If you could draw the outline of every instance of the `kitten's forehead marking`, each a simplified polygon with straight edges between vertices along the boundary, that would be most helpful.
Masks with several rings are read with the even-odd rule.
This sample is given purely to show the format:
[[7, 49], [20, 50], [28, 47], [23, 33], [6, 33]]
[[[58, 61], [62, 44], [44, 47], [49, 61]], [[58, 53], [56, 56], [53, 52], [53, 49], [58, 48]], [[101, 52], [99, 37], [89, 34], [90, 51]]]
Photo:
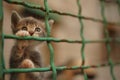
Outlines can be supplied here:
[[39, 24], [37, 20], [33, 19], [25, 18], [21, 20], [20, 23], [21, 24], [27, 24], [25, 25], [32, 24], [30, 25], [35, 24]]
[[26, 18], [24, 18], [21, 20], [20, 21], [18, 24], [18, 26], [23, 26], [24, 24], [24, 26], [37, 27], [42, 27], [43, 26], [42, 23], [44, 22], [42, 22], [30, 17]]

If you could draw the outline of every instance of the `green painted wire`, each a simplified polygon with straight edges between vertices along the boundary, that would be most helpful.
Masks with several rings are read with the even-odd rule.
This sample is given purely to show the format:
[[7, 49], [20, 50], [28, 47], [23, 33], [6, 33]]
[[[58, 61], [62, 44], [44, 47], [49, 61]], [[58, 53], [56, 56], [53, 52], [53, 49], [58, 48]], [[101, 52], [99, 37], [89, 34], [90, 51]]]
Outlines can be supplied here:
[[[80, 44], [84, 42], [81, 40], [75, 40], [65, 39], [61, 39], [49, 37], [39, 37], [41, 38], [37, 37], [28, 36], [26, 37], [21, 37], [13, 35], [8, 35], [4, 34], [4, 38], [7, 39], [13, 39], [26, 40], [32, 40], [43, 41], [56, 42], [60, 42], [73, 43], [79, 43]], [[97, 40], [87, 40], [83, 41], [87, 44], [89, 44], [92, 43], [90, 44], [97, 43], [106, 43], [104, 42], [108, 41], [108, 38], [104, 38], [106, 39], [103, 39], [99, 40], [101, 39]], [[114, 40], [116, 43], [120, 43], [120, 38], [114, 38], [116, 39], [109, 38], [109, 43], [110, 42]]]
[[[7, 74], [15, 72], [17, 73], [30, 72], [42, 72], [51, 71], [51, 68], [49, 67], [43, 67], [45, 68], [41, 68], [27, 69], [4, 69], [4, 73]], [[64, 66], [56, 67], [57, 72], [58, 71], [65, 70], [73, 70], [82, 69], [95, 68], [99, 68], [108, 66], [111, 64], [99, 64], [97, 65], [83, 66], [74, 66], [70, 67]], [[116, 63], [113, 64], [117, 66], [118, 65], [120, 65], [120, 62]]]
[[4, 47], [4, 41], [3, 30], [3, 26], [2, 28], [3, 24], [3, 9], [2, 0], [0, 0], [0, 80], [4, 80], [4, 75], [5, 77], [3, 69], [4, 70], [5, 69], [4, 60], [4, 55], [3, 57], [4, 53], [3, 55], [4, 51], [3, 53]]
[[[84, 31], [83, 33], [84, 29], [84, 25], [83, 22], [81, 18], [77, 18], [79, 19], [80, 26], [81, 24], [80, 32], [80, 36], [83, 42], [82, 43], [81, 51], [82, 61], [82, 66], [84, 66], [85, 62], [85, 57], [84, 52], [85, 48], [85, 44]], [[78, 8], [78, 16], [81, 16], [81, 13], [82, 9], [80, 4], [80, 0], [78, 0], [76, 1]], [[82, 70], [84, 74], [84, 80], [88, 80], [87, 75], [84, 71], [84, 69], [82, 69]]]
[[[110, 57], [111, 49], [109, 41], [107, 41], [106, 44], [107, 51], [108, 57], [108, 61], [110, 65], [110, 72], [113, 80], [116, 80], [114, 73], [114, 65], [111, 58]], [[105, 4], [103, 0], [101, 0], [101, 15], [103, 19], [104, 23], [104, 33], [107, 39], [108, 38], [109, 40], [109, 33], [107, 29], [107, 21], [105, 15], [105, 5], [104, 7]]]
[[[118, 8], [119, 18], [120, 16], [120, 0], [117, 0]], [[120, 23], [120, 22], [119, 21], [119, 23]]]
[[120, 0], [117, 0], [118, 7], [119, 17], [120, 15]]
[[[56, 68], [54, 64], [54, 50], [51, 43], [48, 41], [47, 42], [49, 48], [50, 54], [50, 63], [53, 73], [53, 80], [56, 80], [57, 74]], [[46, 12], [45, 18], [45, 22], [47, 33], [47, 37], [52, 37], [50, 36], [51, 32], [51, 28], [49, 24], [49, 10], [48, 1], [46, 0], [44, 0], [44, 4]]]

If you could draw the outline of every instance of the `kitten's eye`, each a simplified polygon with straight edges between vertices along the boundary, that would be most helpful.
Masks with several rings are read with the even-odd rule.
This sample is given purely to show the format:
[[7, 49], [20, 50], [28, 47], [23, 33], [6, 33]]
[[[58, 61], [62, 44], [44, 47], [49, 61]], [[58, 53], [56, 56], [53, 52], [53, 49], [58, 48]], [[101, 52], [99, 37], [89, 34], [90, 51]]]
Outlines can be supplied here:
[[25, 27], [22, 27], [22, 30], [27, 30], [27, 27], [23, 26]]
[[41, 30], [41, 29], [37, 27], [36, 29], [35, 27], [35, 31], [40, 32]]

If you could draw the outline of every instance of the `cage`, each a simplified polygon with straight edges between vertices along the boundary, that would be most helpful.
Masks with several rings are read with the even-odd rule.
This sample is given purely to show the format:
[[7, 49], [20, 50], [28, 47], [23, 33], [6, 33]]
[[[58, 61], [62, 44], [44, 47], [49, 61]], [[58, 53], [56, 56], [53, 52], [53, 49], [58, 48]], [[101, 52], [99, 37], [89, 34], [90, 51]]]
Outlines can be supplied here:
[[[52, 1], [46, 0], [40, 2], [38, 1], [40, 3], [44, 3], [41, 6], [34, 3], [28, 1], [12, 0], [6, 0], [2, 1], [2, 0], [0, 2], [0, 23], [1, 27], [0, 36], [0, 65], [0, 80], [1, 80], [5, 79], [5, 75], [14, 72], [20, 73], [25, 72], [41, 72], [52, 71], [52, 78], [53, 80], [57, 80], [59, 75], [59, 71], [63, 71], [62, 76], [61, 74], [60, 79], [64, 78], [64, 73], [66, 77], [66, 74], [69, 78], [65, 78], [70, 80], [73, 76], [73, 74], [69, 76], [69, 73], [75, 73], [73, 72], [68, 72], [67, 74], [66, 69], [68, 71], [81, 70], [78, 74], [82, 73], [83, 75], [83, 79], [85, 80], [89, 80], [88, 75], [86, 71], [87, 69], [92, 68], [98, 69], [98, 72], [100, 72], [100, 76], [106, 76], [106, 78], [95, 78], [95, 80], [107, 79], [111, 80], [115, 80], [119, 79], [119, 63], [120, 65], [119, 56], [119, 24], [120, 4], [120, 0], [92, 0], [94, 1], [88, 0], [84, 0], [68, 1], [68, 5], [64, 7], [67, 9], [61, 8], [60, 9], [61, 6], [66, 5], [67, 1], [61, 0]], [[47, 41], [47, 45], [49, 49], [50, 55], [50, 59], [47, 61], [50, 61], [50, 67], [37, 68], [33, 69], [12, 69], [6, 68], [6, 61], [5, 59], [10, 56], [3, 54], [6, 53], [5, 49], [6, 49], [5, 45], [9, 45], [5, 41], [5, 39], [25, 39], [27, 40], [31, 39], [41, 41]], [[3, 16], [5, 17], [4, 19], [4, 23], [5, 25], [7, 21], [7, 18], [11, 18], [8, 16], [4, 15], [6, 12], [3, 13], [3, 8], [6, 7], [2, 4], [7, 4], [5, 3], [10, 4], [21, 5], [22, 7], [26, 7], [27, 10], [33, 12], [32, 14], [36, 14], [39, 10], [38, 14], [42, 15], [43, 14], [47, 30], [47, 37], [43, 38], [38, 38], [30, 37], [22, 38], [14, 35], [6, 34], [3, 32], [3, 28], [7, 26], [3, 25]], [[60, 17], [60, 16], [65, 17], [62, 19], [65, 19], [62, 24], [64, 24], [68, 23], [67, 26], [57, 27], [58, 28], [52, 31], [52, 32], [55, 36], [58, 35], [58, 38], [52, 37], [50, 36], [51, 32], [50, 28], [48, 21], [51, 17], [55, 19], [56, 21], [56, 17], [54, 18], [56, 15]], [[62, 60], [66, 59], [66, 55], [68, 57], [67, 59], [71, 62], [72, 57], [79, 58], [80, 62], [77, 66], [75, 65], [77, 64], [68, 66], [69, 65], [60, 66], [64, 61]], [[57, 46], [59, 48], [53, 48], [52, 42], [53, 43], [58, 43]], [[55, 4], [59, 7], [55, 8], [59, 10], [56, 10], [52, 9], [49, 7], [54, 7], [56, 6], [52, 4]], [[68, 54], [64, 54], [65, 53], [73, 53], [72, 55]], [[96, 45], [99, 46], [100, 49], [97, 49]], [[80, 54], [74, 54], [78, 52], [79, 49]], [[63, 48], [68, 46], [72, 46], [68, 48]], [[77, 24], [73, 24], [71, 23], [77, 22]], [[88, 64], [90, 60], [90, 65], [86, 64], [87, 62]], [[58, 5], [60, 4], [64, 4], [60, 6]], [[93, 51], [90, 54], [89, 51]], [[58, 52], [57, 56], [55, 56], [57, 52]], [[55, 3], [58, 1], [59, 4]], [[14, 6], [10, 9], [12, 10]], [[61, 29], [61, 31], [60, 31], [57, 29]], [[91, 7], [91, 9], [87, 8]], [[33, 10], [36, 9], [38, 11]], [[53, 16], [50, 14], [54, 14]], [[9, 31], [9, 29], [5, 31]], [[65, 32], [67, 32], [66, 36]], [[89, 53], [88, 55], [85, 53]], [[55, 26], [53, 29], [56, 28]], [[54, 32], [56, 32], [56, 33], [55, 35]], [[90, 58], [86, 58], [89, 57], [90, 55]], [[8, 48], [12, 46], [7, 47]], [[63, 53], [63, 55], [59, 55], [62, 54]], [[50, 6], [48, 5], [51, 4]], [[9, 7], [8, 5], [7, 8]], [[68, 12], [63, 12], [66, 11]], [[68, 30], [71, 29], [70, 31]], [[58, 34], [57, 31], [59, 32]], [[91, 32], [94, 31], [93, 33]], [[58, 45], [61, 44], [63, 45]], [[95, 47], [90, 47], [93, 46]], [[72, 49], [75, 48], [77, 49]], [[103, 61], [98, 61], [101, 60]], [[108, 74], [107, 76], [105, 75]]]

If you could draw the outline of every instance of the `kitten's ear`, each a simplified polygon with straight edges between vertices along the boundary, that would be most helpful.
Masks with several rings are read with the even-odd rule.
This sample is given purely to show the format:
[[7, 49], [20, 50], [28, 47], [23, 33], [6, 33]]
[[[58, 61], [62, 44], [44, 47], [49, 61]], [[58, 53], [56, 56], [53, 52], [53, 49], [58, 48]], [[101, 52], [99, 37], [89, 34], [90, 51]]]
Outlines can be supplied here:
[[[53, 23], [54, 25], [54, 20], [50, 19], [52, 20], [49, 20], [49, 24], [52, 29]], [[46, 27], [45, 24], [46, 23], [41, 24], [45, 27], [44, 28]]]
[[51, 29], [54, 23], [54, 20], [50, 19], [52, 20], [49, 20], [49, 24], [51, 27]]
[[19, 14], [15, 11], [13, 11], [11, 17], [11, 22], [14, 27], [15, 27], [21, 18]]

